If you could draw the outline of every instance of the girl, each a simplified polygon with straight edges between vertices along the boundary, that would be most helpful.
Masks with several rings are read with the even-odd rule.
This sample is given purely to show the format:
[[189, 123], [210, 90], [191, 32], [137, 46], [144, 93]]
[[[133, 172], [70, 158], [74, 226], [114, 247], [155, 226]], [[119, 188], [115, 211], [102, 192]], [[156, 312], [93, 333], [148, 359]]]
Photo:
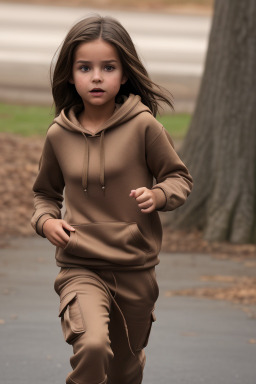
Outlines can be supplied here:
[[[145, 358], [144, 349], [147, 343], [154, 317], [154, 306], [159, 294], [154, 265], [159, 263], [158, 254], [160, 250], [162, 231], [157, 210], [172, 210], [184, 203], [191, 190], [192, 181], [187, 169], [174, 150], [169, 135], [155, 118], [160, 100], [172, 106], [171, 102], [150, 79], [137, 54], [129, 35], [119, 22], [109, 17], [94, 16], [80, 21], [70, 30], [64, 41], [53, 73], [52, 90], [56, 111], [56, 118], [48, 130], [37, 177], [33, 186], [35, 210], [31, 221], [35, 231], [56, 246], [56, 261], [60, 271], [55, 282], [55, 289], [60, 297], [59, 313], [65, 340], [74, 347], [71, 359], [72, 372], [67, 376], [66, 384], [141, 384]], [[65, 185], [65, 209], [64, 219], [60, 218]], [[153, 187], [153, 176], [157, 181]]]

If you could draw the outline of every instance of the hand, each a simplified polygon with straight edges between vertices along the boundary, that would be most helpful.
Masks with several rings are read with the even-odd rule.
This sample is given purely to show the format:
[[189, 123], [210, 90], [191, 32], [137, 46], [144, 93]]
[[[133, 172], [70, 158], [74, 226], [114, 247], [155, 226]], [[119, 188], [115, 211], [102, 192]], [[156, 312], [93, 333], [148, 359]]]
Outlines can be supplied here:
[[131, 190], [131, 192], [129, 196], [135, 198], [142, 213], [150, 213], [157, 209], [158, 209], [164, 206], [166, 199], [164, 193], [161, 189], [154, 189], [152, 190], [145, 187], [142, 187], [135, 190]]
[[48, 219], [43, 225], [43, 232], [47, 239], [54, 245], [63, 248], [68, 244], [69, 238], [68, 234], [66, 233], [64, 229], [65, 229], [69, 231], [75, 231], [75, 228], [74, 228], [68, 224], [65, 220], [51, 218], [53, 219]]

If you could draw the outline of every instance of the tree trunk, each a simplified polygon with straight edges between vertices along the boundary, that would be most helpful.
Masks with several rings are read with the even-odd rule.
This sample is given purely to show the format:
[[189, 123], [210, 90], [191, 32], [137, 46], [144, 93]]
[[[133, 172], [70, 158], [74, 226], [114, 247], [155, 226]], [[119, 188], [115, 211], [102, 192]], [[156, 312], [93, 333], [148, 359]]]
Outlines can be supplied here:
[[175, 227], [195, 227], [203, 230], [205, 239], [212, 241], [221, 241], [226, 240], [239, 243], [256, 242], [256, 87], [256, 0], [215, 0], [214, 14], [204, 72], [196, 108], [191, 123], [189, 131], [180, 152], [180, 156], [188, 167], [194, 179], [194, 189], [186, 204], [171, 214], [171, 224], [175, 223]]

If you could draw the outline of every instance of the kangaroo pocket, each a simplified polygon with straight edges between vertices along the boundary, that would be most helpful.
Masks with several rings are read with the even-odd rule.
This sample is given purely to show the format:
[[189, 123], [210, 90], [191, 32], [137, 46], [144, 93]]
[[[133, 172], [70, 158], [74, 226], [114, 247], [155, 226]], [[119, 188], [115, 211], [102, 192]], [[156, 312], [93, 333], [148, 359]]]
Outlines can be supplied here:
[[70, 233], [70, 238], [68, 243], [64, 249], [65, 252], [82, 258], [91, 259], [98, 259], [122, 265], [144, 265], [146, 260], [146, 255], [150, 250], [149, 242], [140, 231], [136, 223], [116, 222], [99, 222], [95, 223], [89, 223], [77, 225], [71, 224], [76, 230]]

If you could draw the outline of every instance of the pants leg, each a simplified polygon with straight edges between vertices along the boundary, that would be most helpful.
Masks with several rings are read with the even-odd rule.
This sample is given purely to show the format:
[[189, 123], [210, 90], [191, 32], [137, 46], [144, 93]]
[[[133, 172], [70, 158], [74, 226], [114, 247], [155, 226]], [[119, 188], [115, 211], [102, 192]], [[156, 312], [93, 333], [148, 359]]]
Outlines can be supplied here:
[[127, 271], [117, 272], [71, 268], [72, 269], [62, 269], [55, 282], [55, 290], [61, 297], [60, 313], [63, 331], [66, 341], [73, 345], [74, 354], [70, 359], [73, 370], [68, 376], [66, 384], [141, 384], [145, 362], [145, 350], [154, 317], [153, 312], [155, 302], [158, 296], [158, 287], [156, 282], [154, 269], [142, 271]]
[[58, 277], [58, 289], [61, 299], [60, 311], [63, 333], [66, 341], [73, 346], [73, 355], [70, 360], [73, 371], [67, 376], [66, 384], [102, 384], [107, 382], [107, 377], [106, 373], [113, 355], [110, 345], [109, 332], [109, 317], [111, 302], [109, 295], [101, 284], [96, 280], [88, 276], [79, 277], [79, 269], [76, 273], [68, 271], [63, 277]]
[[156, 280], [155, 268], [141, 271], [114, 271], [112, 274], [113, 278], [110, 280], [108, 271], [101, 271], [97, 273], [104, 281], [108, 281], [108, 285], [112, 291], [115, 301], [119, 307], [125, 320], [128, 334], [129, 349], [127, 342], [125, 343], [126, 334], [122, 333], [123, 328], [115, 326], [122, 323], [120, 320], [110, 321], [110, 336], [112, 349], [114, 353], [114, 357], [110, 362], [108, 374], [108, 384], [141, 384], [143, 376], [143, 371], [146, 359], [144, 348], [147, 346], [152, 324], [155, 320], [154, 311], [154, 306], [159, 294], [159, 289]]

